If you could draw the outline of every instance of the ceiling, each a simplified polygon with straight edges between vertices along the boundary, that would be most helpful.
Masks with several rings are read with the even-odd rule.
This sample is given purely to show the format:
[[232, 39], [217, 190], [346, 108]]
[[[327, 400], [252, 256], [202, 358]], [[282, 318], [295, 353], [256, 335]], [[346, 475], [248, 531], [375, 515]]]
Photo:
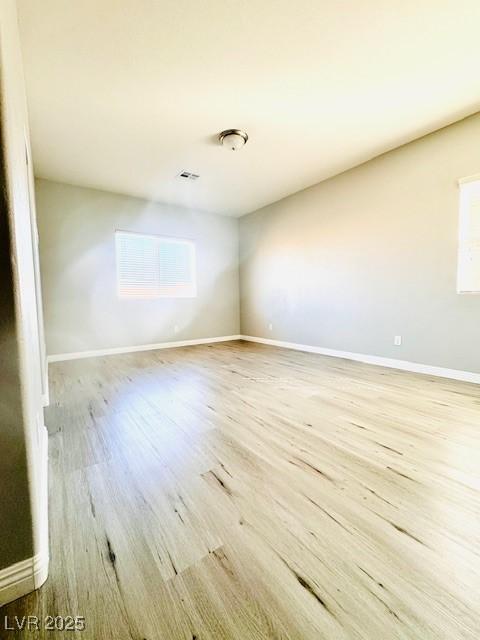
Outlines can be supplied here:
[[[480, 1], [472, 0], [190, 0], [18, 0], [19, 16], [31, 125], [34, 164], [37, 176], [230, 215], [241, 215], [311, 185], [480, 109]], [[251, 137], [242, 151], [230, 152], [218, 145], [217, 134], [225, 128], [243, 128]], [[199, 181], [184, 181], [176, 177], [184, 169], [201, 175]]]

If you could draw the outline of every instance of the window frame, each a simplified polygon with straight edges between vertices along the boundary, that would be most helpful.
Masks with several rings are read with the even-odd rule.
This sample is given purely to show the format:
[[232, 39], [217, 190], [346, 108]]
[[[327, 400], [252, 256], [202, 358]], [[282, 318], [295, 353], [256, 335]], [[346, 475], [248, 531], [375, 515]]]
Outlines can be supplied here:
[[[116, 273], [116, 282], [117, 298], [121, 300], [143, 300], [192, 299], [197, 297], [197, 264], [196, 245], [195, 241], [189, 238], [163, 235], [161, 234], [148, 233], [117, 228], [114, 234]], [[135, 236], [139, 236], [156, 240], [160, 243], [162, 242], [174, 244], [185, 244], [189, 246], [190, 254], [190, 260], [191, 280], [188, 292], [182, 292], [175, 294], [170, 293], [166, 294], [160, 292], [154, 295], [148, 294], [135, 294], [129, 295], [121, 292], [120, 265], [118, 245], [120, 234]]]
[[478, 284], [475, 288], [466, 287], [464, 283], [467, 276], [464, 275], [465, 264], [469, 257], [473, 263], [479, 268], [480, 262], [480, 240], [468, 236], [468, 227], [472, 224], [470, 220], [472, 200], [474, 199], [474, 191], [480, 192], [480, 174], [476, 174], [458, 180], [459, 189], [458, 208], [458, 226], [457, 267], [456, 290], [458, 295], [476, 295], [480, 294], [480, 276]]

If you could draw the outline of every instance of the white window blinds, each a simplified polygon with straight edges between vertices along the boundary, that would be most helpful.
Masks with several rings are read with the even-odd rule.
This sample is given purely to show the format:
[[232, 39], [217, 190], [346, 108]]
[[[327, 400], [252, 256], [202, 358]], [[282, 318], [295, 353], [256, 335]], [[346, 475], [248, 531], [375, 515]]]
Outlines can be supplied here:
[[457, 276], [457, 293], [475, 293], [480, 292], [480, 178], [476, 179], [466, 179], [460, 181], [460, 205], [459, 228], [458, 269]]
[[196, 297], [196, 285], [195, 244], [190, 241], [135, 233], [117, 230], [115, 239], [116, 245], [118, 295], [123, 298]]

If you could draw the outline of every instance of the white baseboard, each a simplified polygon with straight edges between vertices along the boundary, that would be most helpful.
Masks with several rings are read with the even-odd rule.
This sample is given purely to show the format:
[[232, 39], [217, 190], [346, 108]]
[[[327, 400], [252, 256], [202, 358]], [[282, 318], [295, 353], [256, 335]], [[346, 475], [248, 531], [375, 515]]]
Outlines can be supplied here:
[[312, 353], [347, 359], [380, 366], [439, 377], [480, 384], [480, 374], [472, 372], [446, 368], [384, 357], [337, 350], [314, 346], [269, 339], [251, 336], [241, 335], [240, 339], [247, 341]]
[[47, 555], [38, 554], [38, 555], [16, 563], [4, 569], [0, 570], [0, 607], [27, 594], [42, 585], [45, 581], [48, 574], [48, 564], [49, 560]]
[[150, 344], [76, 352], [48, 355], [47, 362], [53, 362], [83, 358], [162, 349], [181, 347], [237, 340], [242, 340], [301, 351], [334, 357], [347, 359], [380, 366], [401, 370], [480, 384], [480, 374], [472, 372], [453, 369], [378, 356], [338, 350], [315, 346], [244, 335], [225, 336]]
[[48, 363], [53, 362], [100, 356], [110, 355], [153, 350], [181, 347], [229, 341], [241, 339], [241, 335], [232, 335], [230, 336], [225, 336], [206, 338], [178, 341], [132, 346], [102, 349], [49, 355], [47, 358]]

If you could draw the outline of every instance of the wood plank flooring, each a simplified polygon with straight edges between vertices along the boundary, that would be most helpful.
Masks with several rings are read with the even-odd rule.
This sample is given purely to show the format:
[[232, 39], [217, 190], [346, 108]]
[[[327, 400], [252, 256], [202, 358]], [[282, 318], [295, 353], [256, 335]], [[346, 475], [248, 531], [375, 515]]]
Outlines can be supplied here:
[[[349, 361], [240, 342], [78, 360], [50, 365], [51, 402], [46, 418], [50, 434], [50, 494], [51, 572], [44, 588], [3, 608], [1, 618], [25, 615], [85, 615], [85, 631], [16, 633], [15, 637], [135, 640], [280, 639], [303, 640], [479, 640], [480, 629], [480, 388], [474, 385], [380, 368]], [[1, 640], [15, 634], [0, 627]]]

